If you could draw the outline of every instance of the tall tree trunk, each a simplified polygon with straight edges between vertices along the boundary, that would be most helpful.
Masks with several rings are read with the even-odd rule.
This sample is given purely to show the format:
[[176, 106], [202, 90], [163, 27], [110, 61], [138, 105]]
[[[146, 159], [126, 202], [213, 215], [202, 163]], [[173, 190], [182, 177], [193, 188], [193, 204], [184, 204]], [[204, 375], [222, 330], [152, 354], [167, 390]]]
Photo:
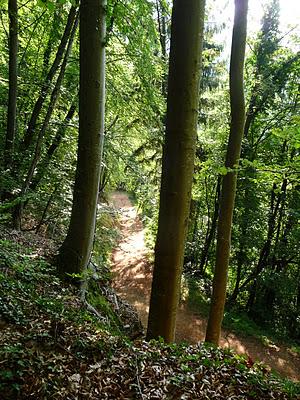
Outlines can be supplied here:
[[43, 54], [43, 66], [42, 70], [41, 77], [43, 77], [47, 76], [48, 70], [49, 68], [50, 58], [53, 51], [53, 47], [56, 43], [55, 44], [56, 38], [55, 38], [58, 28], [61, 17], [61, 13], [62, 9], [60, 7], [56, 7], [56, 8], [53, 15], [52, 21], [49, 21], [51, 25], [51, 28], [44, 53]]
[[174, 0], [172, 18], [170, 60], [169, 72], [166, 133], [163, 155], [159, 218], [155, 252], [155, 259], [147, 335], [147, 339], [162, 337], [168, 342], [174, 341], [177, 307], [178, 307], [186, 230], [188, 221], [195, 153], [199, 94], [199, 81], [201, 65], [201, 57], [203, 37], [204, 9], [205, 0]]
[[[156, 0], [156, 4], [157, 12], [158, 23], [159, 37], [161, 46], [162, 58], [163, 64], [166, 65], [168, 56], [167, 53], [167, 23], [166, 21], [167, 11], [163, 0]], [[164, 98], [167, 98], [167, 74], [164, 70], [162, 76], [162, 93]]]
[[58, 260], [58, 271], [63, 277], [68, 278], [69, 274], [80, 274], [84, 272], [90, 260], [94, 235], [101, 160], [101, 152], [104, 130], [105, 84], [105, 22], [106, 0], [82, 0], [80, 12], [80, 84], [79, 107], [79, 131], [78, 154], [71, 218], [67, 236], [60, 249]]
[[[273, 183], [273, 187], [271, 193], [270, 207], [268, 225], [268, 231], [266, 241], [265, 241], [261, 250], [258, 262], [255, 269], [243, 282], [239, 288], [240, 293], [242, 291], [253, 281], [253, 283], [249, 291], [249, 298], [247, 308], [250, 307], [251, 308], [253, 304], [255, 299], [256, 283], [257, 278], [266, 266], [268, 258], [270, 254], [271, 246], [274, 234], [276, 220], [282, 196], [281, 194], [277, 196], [277, 200], [275, 203], [276, 197], [276, 193], [277, 185]], [[281, 191], [285, 193], [286, 187], [288, 181], [284, 180], [281, 187]]]
[[[273, 187], [271, 195], [271, 203], [269, 219], [268, 224], [268, 231], [267, 238], [261, 250], [260, 255], [255, 271], [254, 270], [255, 277], [254, 281], [249, 291], [249, 297], [247, 303], [247, 308], [248, 312], [253, 314], [257, 288], [257, 279], [260, 273], [267, 267], [271, 260], [269, 260], [271, 252], [272, 243], [276, 229], [276, 221], [280, 216], [280, 205], [284, 206], [285, 199], [286, 193], [287, 183], [287, 179], [284, 179], [281, 188], [281, 194], [276, 195], [277, 185], [273, 183]], [[246, 284], [247, 280], [243, 283], [243, 287]], [[275, 204], [276, 196], [277, 196], [277, 200]]]
[[[248, 257], [247, 252], [249, 244], [249, 219], [253, 224], [253, 219], [251, 219], [251, 210], [253, 210], [255, 206], [256, 202], [255, 186], [253, 186], [252, 179], [255, 179], [256, 173], [252, 166], [247, 168], [244, 173], [244, 178], [243, 183], [240, 183], [237, 190], [240, 190], [241, 201], [242, 205], [242, 211], [239, 220], [240, 229], [238, 244], [239, 248], [237, 252], [236, 261], [237, 264], [236, 269], [236, 275], [235, 286], [233, 291], [228, 300], [228, 305], [230, 306], [234, 305], [237, 298], [239, 294], [240, 289], [240, 285], [243, 277], [243, 268], [248, 262]], [[249, 159], [253, 161], [252, 157], [253, 153], [251, 152]], [[245, 135], [245, 129], [244, 132]]]
[[4, 169], [10, 168], [12, 163], [13, 152], [14, 146], [16, 127], [17, 92], [17, 75], [18, 53], [18, 11], [17, 0], [8, 0], [9, 28], [9, 88], [8, 101], [7, 124], [6, 138], [5, 142], [4, 157]]
[[[20, 197], [22, 197], [27, 193], [35, 171], [36, 166], [39, 161], [41, 153], [43, 141], [45, 134], [49, 124], [50, 120], [52, 114], [59, 96], [61, 86], [64, 76], [70, 52], [72, 48], [73, 42], [77, 28], [78, 22], [78, 15], [77, 15], [74, 22], [65, 54], [56, 83], [51, 94], [50, 102], [42, 125], [39, 132], [36, 143], [34, 152], [26, 177], [22, 187]], [[25, 201], [21, 200], [14, 209], [13, 216], [13, 222], [16, 229], [20, 229], [24, 205]]]
[[35, 229], [35, 233], [38, 234], [42, 226], [46, 221], [46, 216], [47, 214], [54, 197], [59, 187], [61, 182], [60, 182], [56, 184], [56, 185], [47, 202], [42, 214], [41, 218], [38, 224]]
[[300, 313], [300, 264], [298, 264], [298, 268], [296, 278], [298, 283], [296, 289], [294, 304], [294, 307], [295, 311], [293, 315], [290, 315], [290, 321], [289, 326], [290, 336], [295, 339], [299, 340], [300, 339], [300, 335], [299, 320], [298, 320]]
[[[279, 23], [278, 15], [276, 11], [277, 7], [272, 0], [266, 7], [262, 22], [260, 39], [254, 47], [255, 61], [253, 77], [254, 77], [254, 84], [249, 94], [249, 99], [244, 128], [244, 138], [246, 139], [242, 145], [241, 158], [249, 161], [254, 162], [257, 156], [257, 136], [258, 132], [255, 123], [257, 117], [268, 105], [269, 98], [274, 95], [275, 86], [267, 84], [270, 74], [274, 73], [268, 67], [278, 46], [278, 40], [277, 36]], [[229, 299], [229, 304], [234, 304], [240, 291], [240, 286], [244, 273], [247, 268], [245, 264], [249, 262], [248, 258], [250, 241], [248, 235], [251, 231], [251, 226], [254, 222], [252, 214], [257, 210], [255, 205], [259, 202], [256, 193], [255, 182], [257, 174], [256, 169], [251, 164], [245, 169], [243, 179], [240, 180], [237, 190], [240, 196], [240, 200], [243, 205], [243, 210], [239, 220], [240, 231], [239, 238], [239, 249], [237, 253], [237, 269], [235, 287]], [[244, 197], [240, 195], [244, 193]], [[270, 86], [272, 88], [270, 93]]]
[[216, 261], [213, 285], [213, 291], [205, 341], [218, 345], [220, 337], [222, 323], [226, 296], [226, 289], [228, 268], [230, 252], [231, 228], [235, 197], [236, 190], [237, 172], [231, 170], [236, 168], [239, 161], [245, 121], [245, 106], [243, 80], [244, 63], [247, 27], [247, 18], [248, 0], [235, 0], [235, 12], [231, 51], [230, 74], [230, 89], [231, 121], [229, 141], [227, 150], [225, 167], [229, 169], [223, 179], [220, 203], [220, 210], [218, 227], [216, 257]]
[[28, 126], [27, 130], [24, 137], [21, 147], [21, 151], [27, 150], [31, 144], [33, 140], [37, 122], [45, 100], [48, 93], [51, 87], [51, 83], [59, 67], [61, 61], [63, 57], [74, 23], [76, 16], [77, 11], [77, 7], [72, 6], [69, 12], [67, 21], [66, 26], [59, 45], [55, 58], [47, 75], [43, 84], [42, 83], [41, 91], [38, 98], [35, 103]]
[[200, 275], [203, 275], [205, 271], [208, 261], [209, 251], [214, 240], [217, 226], [218, 215], [219, 211], [220, 192], [221, 184], [221, 180], [220, 176], [218, 176], [214, 205], [214, 212], [212, 216], [211, 226], [207, 228], [206, 236], [204, 246], [201, 255], [199, 267], [199, 271]]

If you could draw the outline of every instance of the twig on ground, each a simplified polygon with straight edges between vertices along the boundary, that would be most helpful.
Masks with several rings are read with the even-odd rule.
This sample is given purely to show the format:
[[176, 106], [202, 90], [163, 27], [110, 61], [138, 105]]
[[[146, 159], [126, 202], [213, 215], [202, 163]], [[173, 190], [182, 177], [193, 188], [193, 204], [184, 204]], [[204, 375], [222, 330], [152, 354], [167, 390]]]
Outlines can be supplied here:
[[141, 385], [139, 373], [138, 359], [136, 355], [135, 357], [136, 359], [136, 370], [137, 386], [139, 391], [140, 397], [143, 400], [144, 398], [141, 387]]

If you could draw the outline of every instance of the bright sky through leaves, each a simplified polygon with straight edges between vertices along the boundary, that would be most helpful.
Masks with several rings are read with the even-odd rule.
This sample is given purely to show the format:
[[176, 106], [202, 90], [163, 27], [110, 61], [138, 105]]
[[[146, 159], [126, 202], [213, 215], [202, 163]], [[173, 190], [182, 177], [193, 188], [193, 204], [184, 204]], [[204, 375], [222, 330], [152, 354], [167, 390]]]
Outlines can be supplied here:
[[[225, 23], [227, 28], [219, 35], [220, 40], [226, 42], [225, 49], [225, 53], [230, 53], [231, 37], [234, 9], [234, 0], [209, 0], [208, 4], [210, 11], [209, 21], [219, 24]], [[300, 36], [300, 0], [280, 0], [280, 27], [281, 31], [284, 35], [290, 32], [284, 39], [283, 44], [286, 45], [290, 42], [290, 37], [296, 34]], [[266, 5], [270, 2], [267, 0], [249, 0], [248, 27], [248, 36], [251, 36], [259, 30], [261, 26], [261, 21]]]

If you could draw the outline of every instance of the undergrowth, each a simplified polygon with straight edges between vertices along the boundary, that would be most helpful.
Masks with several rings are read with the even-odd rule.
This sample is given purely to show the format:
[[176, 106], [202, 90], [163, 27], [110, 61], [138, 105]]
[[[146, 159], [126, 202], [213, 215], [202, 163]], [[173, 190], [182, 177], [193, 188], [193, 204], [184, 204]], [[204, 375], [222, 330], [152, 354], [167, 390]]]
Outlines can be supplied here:
[[13, 240], [1, 240], [0, 263], [0, 364], [0, 398], [5, 400], [33, 398], [38, 399], [145, 399], [223, 399], [231, 397], [235, 399], [299, 399], [300, 390], [298, 386], [289, 381], [279, 379], [272, 375], [261, 364], [252, 364], [249, 360], [230, 351], [199, 344], [192, 347], [186, 344], [168, 345], [162, 341], [147, 343], [142, 340], [130, 341], [124, 334], [122, 324], [104, 294], [97, 291], [96, 284], [89, 293], [88, 299], [103, 318], [99, 318], [85, 308], [76, 289], [61, 282], [56, 276], [55, 268], [29, 247], [18, 243]]
[[[224, 312], [223, 327], [242, 336], [252, 336], [261, 341], [266, 347], [275, 343], [285, 343], [295, 353], [299, 353], [299, 345], [290, 340], [288, 337], [279, 336], [276, 332], [261, 326], [260, 326], [247, 315], [247, 313], [235, 308], [230, 308], [226, 307]], [[193, 311], [206, 318], [208, 317], [209, 309], [210, 305], [208, 284], [201, 280], [199, 280], [189, 277], [184, 280], [184, 284], [187, 288], [186, 300], [188, 301], [189, 306]]]

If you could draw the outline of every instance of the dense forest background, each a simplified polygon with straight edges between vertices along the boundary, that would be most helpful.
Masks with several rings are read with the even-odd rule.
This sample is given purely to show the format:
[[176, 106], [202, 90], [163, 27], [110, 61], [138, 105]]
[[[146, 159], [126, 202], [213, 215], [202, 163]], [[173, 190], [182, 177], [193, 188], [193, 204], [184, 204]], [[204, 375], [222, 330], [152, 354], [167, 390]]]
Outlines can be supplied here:
[[[267, 6], [259, 34], [248, 39], [245, 86], [247, 99], [247, 114], [239, 173], [233, 229], [232, 252], [229, 275], [228, 304], [245, 310], [258, 321], [269, 324], [279, 332], [299, 338], [300, 277], [298, 244], [299, 238], [299, 54], [296, 50], [299, 38], [290, 31], [288, 47], [282, 45], [283, 33], [279, 31], [279, 1], [273, 1]], [[50, 2], [35, 4], [28, 2], [19, 8], [18, 86], [16, 126], [13, 148], [9, 148], [6, 141], [8, 82], [8, 13], [3, 4], [1, 39], [1, 135], [2, 160], [1, 165], [2, 221], [9, 220], [11, 210], [17, 228], [39, 230], [46, 226], [49, 234], [63, 238], [70, 211], [76, 157], [78, 90], [78, 47], [77, 30], [78, 14], [75, 7], [64, 3], [60, 5]], [[155, 236], [166, 95], [167, 51], [169, 45], [170, 5], [163, 3], [137, 2], [110, 2], [107, 11], [107, 85], [105, 143], [100, 186], [101, 196], [116, 186], [134, 193], [144, 216], [150, 247]], [[220, 189], [220, 178], [224, 173], [223, 160], [228, 132], [229, 111], [226, 60], [220, 56], [222, 47], [214, 42], [214, 34], [222, 31], [222, 26], [206, 23], [198, 135], [191, 211], [184, 266], [185, 272], [197, 277], [200, 285], [208, 286], [213, 273], [216, 225], [217, 221]]]
[[[260, 31], [248, 34], [244, 75], [246, 114], [236, 192], [225, 312], [233, 316], [241, 315], [275, 335], [300, 343], [300, 175], [300, 91], [300, 38], [295, 27], [284, 33], [280, 29], [280, 9], [278, 0], [266, 1]], [[19, 1], [1, 2], [0, 27], [0, 188], [1, 192], [0, 223], [19, 231], [30, 231], [53, 238], [60, 243], [65, 239], [69, 224], [77, 158], [79, 86], [79, 14], [77, 2], [39, 0]], [[105, 43], [106, 59], [106, 91], [104, 136], [98, 200], [103, 205], [112, 190], [123, 190], [129, 193], [140, 212], [146, 231], [147, 246], [153, 250], [157, 231], [162, 157], [166, 117], [167, 88], [172, 6], [169, 1], [111, 0], [105, 7], [106, 29]], [[226, 24], [214, 22], [214, 2], [207, 2], [205, 15], [196, 153], [193, 180], [192, 195], [184, 257], [183, 274], [197, 293], [199, 307], [207, 308], [210, 300], [215, 263], [216, 239], [222, 181], [228, 170], [224, 164], [230, 125], [230, 113], [227, 46], [219, 40], [227, 29]], [[92, 259], [105, 277], [115, 232], [108, 222], [99, 205]]]

